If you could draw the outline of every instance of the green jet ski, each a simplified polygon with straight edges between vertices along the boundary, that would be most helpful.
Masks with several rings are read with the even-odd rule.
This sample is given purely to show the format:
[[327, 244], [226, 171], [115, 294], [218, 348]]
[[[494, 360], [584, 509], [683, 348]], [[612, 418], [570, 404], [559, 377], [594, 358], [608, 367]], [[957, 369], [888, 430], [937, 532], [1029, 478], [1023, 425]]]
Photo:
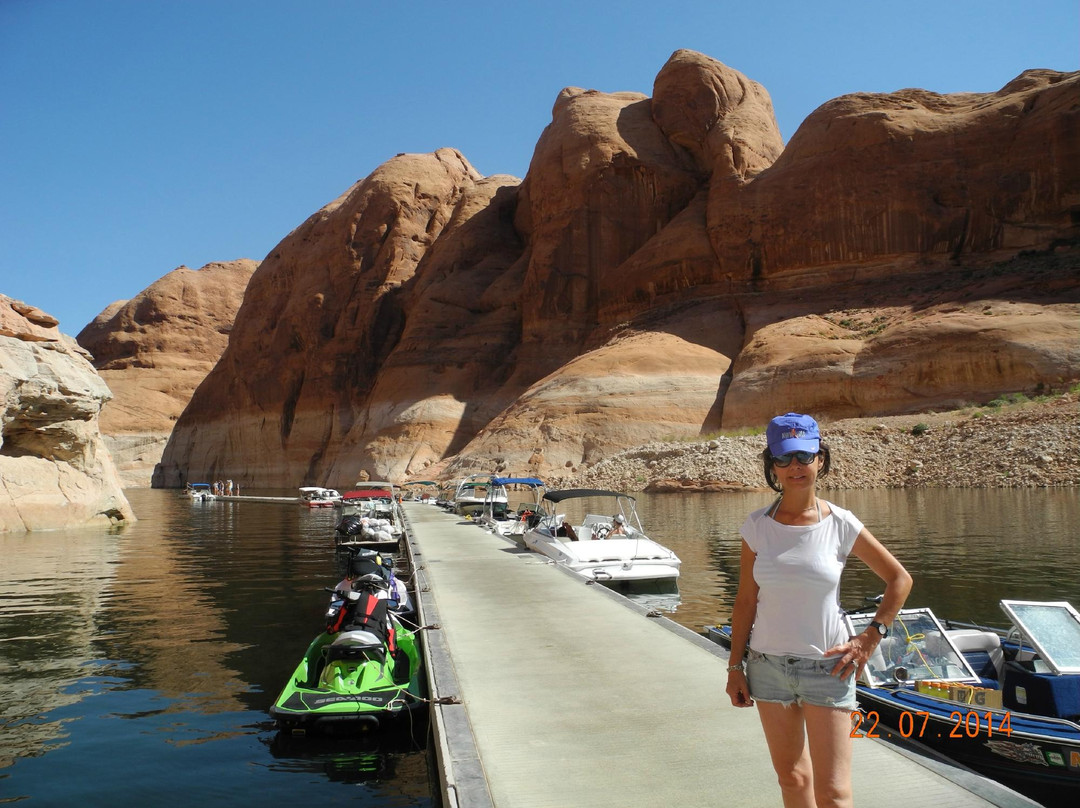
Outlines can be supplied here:
[[413, 731], [422, 724], [420, 713], [427, 707], [421, 695], [421, 659], [416, 630], [408, 627], [392, 610], [393, 605], [385, 579], [377, 575], [364, 575], [335, 590], [327, 614], [327, 630], [315, 638], [269, 712], [281, 730], [296, 734], [356, 734], [376, 731], [389, 732], [397, 729]]

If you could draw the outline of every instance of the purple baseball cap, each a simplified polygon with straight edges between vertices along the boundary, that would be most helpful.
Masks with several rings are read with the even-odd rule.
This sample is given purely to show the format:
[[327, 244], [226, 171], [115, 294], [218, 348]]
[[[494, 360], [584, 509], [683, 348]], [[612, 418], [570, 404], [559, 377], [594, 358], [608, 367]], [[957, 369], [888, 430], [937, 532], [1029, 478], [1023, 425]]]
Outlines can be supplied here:
[[787, 413], [787, 414], [773, 418], [767, 426], [766, 435], [769, 451], [774, 456], [800, 451], [818, 452], [820, 448], [820, 436], [817, 422], [811, 416], [797, 413]]

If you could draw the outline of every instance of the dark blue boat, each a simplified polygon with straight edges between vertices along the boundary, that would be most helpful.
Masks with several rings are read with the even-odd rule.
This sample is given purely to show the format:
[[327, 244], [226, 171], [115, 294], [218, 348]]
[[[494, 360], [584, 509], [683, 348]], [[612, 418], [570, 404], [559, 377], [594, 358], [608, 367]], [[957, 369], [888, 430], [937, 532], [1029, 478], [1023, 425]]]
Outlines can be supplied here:
[[[853, 715], [853, 737], [900, 737], [918, 741], [963, 765], [1049, 804], [1074, 806], [1080, 795], [1080, 614], [1067, 602], [1002, 601], [1001, 606], [1013, 624], [1007, 631], [941, 620], [928, 608], [902, 610], [870, 660], [856, 689], [861, 711]], [[852, 635], [861, 632], [873, 617], [872, 612], [846, 615]], [[706, 628], [711, 639], [729, 646], [729, 626]]]

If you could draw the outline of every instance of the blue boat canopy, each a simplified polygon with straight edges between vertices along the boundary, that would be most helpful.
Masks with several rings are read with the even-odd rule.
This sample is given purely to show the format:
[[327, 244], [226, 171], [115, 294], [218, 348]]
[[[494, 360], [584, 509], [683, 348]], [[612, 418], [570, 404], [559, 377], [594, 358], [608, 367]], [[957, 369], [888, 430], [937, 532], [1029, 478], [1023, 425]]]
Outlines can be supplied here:
[[493, 477], [492, 484], [503, 486], [513, 484], [529, 485], [535, 487], [543, 487], [544, 483], [537, 478]]

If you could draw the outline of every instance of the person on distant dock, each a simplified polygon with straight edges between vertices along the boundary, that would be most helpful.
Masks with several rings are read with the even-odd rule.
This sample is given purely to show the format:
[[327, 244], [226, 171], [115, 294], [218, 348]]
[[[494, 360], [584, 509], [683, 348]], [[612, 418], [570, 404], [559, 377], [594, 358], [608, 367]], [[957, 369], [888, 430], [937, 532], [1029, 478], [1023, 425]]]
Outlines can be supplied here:
[[[762, 454], [765, 479], [780, 495], [770, 506], [751, 512], [739, 531], [743, 537], [739, 584], [731, 620], [731, 656], [726, 691], [735, 707], [748, 707], [756, 704], [786, 808], [820, 808], [852, 805], [851, 766], [851, 712], [857, 709], [855, 683], [875, 648], [886, 635], [909, 592], [913, 581], [903, 566], [864, 526], [853, 513], [816, 497], [816, 481], [827, 474], [832, 460], [827, 446], [821, 441], [817, 422], [809, 415], [790, 413], [772, 419], [766, 430], [767, 447]], [[847, 636], [838, 594], [841, 573], [849, 554], [861, 559], [885, 583], [885, 590], [872, 621], [863, 633]]]

